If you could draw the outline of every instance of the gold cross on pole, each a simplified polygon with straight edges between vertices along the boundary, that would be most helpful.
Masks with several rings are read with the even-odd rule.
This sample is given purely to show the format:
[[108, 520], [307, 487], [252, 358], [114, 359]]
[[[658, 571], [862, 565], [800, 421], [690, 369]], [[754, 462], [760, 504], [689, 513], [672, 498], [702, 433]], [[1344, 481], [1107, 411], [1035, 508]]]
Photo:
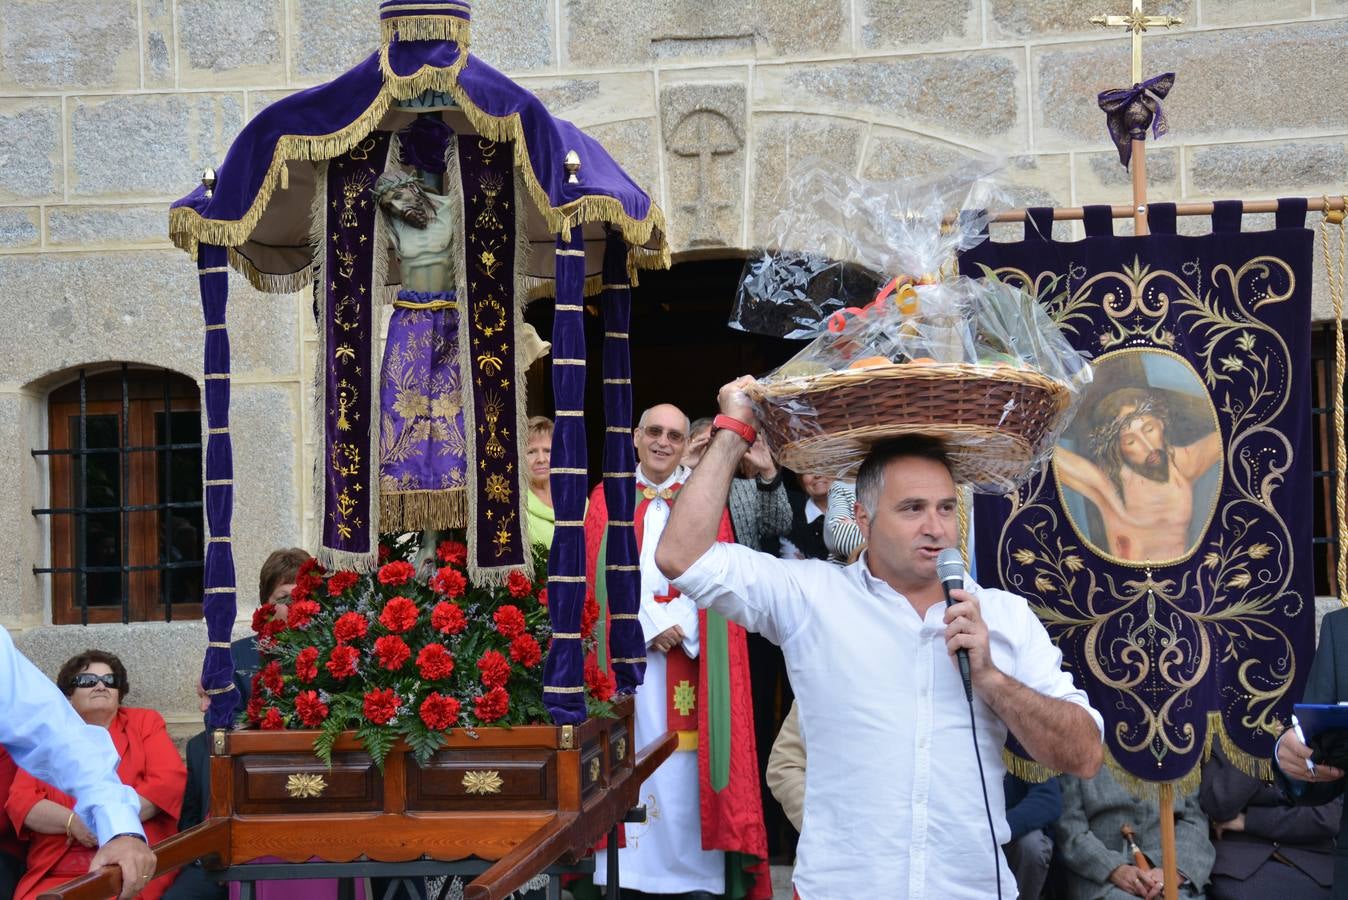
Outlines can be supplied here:
[[1142, 36], [1149, 28], [1158, 27], [1168, 28], [1183, 24], [1182, 18], [1165, 15], [1147, 16], [1143, 10], [1143, 0], [1132, 0], [1130, 15], [1098, 15], [1091, 18], [1090, 23], [1106, 27], [1126, 27], [1131, 31], [1132, 45], [1132, 82], [1136, 84], [1142, 81]]
[[[1127, 27], [1131, 33], [1132, 53], [1132, 84], [1136, 85], [1143, 80], [1142, 59], [1142, 36], [1150, 28], [1168, 27], [1183, 24], [1182, 18], [1166, 15], [1149, 16], [1143, 12], [1143, 0], [1131, 0], [1131, 12], [1127, 15], [1098, 15], [1091, 18], [1091, 23], [1105, 27]], [[1132, 143], [1131, 169], [1133, 194], [1134, 230], [1138, 236], [1148, 234], [1146, 214], [1147, 199], [1146, 188], [1145, 143], [1135, 139]]]

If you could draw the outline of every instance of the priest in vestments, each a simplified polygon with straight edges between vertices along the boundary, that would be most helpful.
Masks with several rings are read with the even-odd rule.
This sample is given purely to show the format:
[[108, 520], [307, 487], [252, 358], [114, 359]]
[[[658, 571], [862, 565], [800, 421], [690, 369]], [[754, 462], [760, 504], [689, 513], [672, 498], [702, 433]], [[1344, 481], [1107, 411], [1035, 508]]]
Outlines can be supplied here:
[[[635, 744], [640, 749], [670, 730], [679, 732], [678, 750], [644, 783], [639, 797], [648, 810], [648, 823], [627, 826], [619, 863], [622, 888], [642, 894], [683, 896], [689, 900], [724, 896], [754, 900], [772, 897], [753, 731], [753, 714], [744, 630], [715, 613], [699, 612], [694, 603], [671, 586], [654, 565], [654, 552], [689, 470], [678, 464], [688, 439], [689, 419], [675, 406], [661, 404], [644, 412], [635, 431], [637, 504], [634, 519], [641, 573], [639, 620], [647, 647], [645, 679], [636, 696]], [[600, 663], [607, 667], [607, 595], [604, 581], [608, 516], [602, 484], [593, 491], [586, 518], [587, 572], [601, 609]], [[605, 851], [599, 852], [595, 881], [603, 884], [606, 873]], [[723, 514], [719, 539], [734, 542], [728, 516]]]

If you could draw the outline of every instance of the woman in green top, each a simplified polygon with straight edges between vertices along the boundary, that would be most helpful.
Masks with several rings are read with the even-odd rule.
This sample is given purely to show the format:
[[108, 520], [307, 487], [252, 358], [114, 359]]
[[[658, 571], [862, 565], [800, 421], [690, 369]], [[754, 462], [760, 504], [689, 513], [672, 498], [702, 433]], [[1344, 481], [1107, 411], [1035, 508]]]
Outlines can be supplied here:
[[530, 490], [527, 499], [527, 528], [530, 541], [551, 548], [555, 521], [550, 485], [550, 460], [553, 425], [551, 420], [542, 416], [536, 416], [529, 419], [526, 453]]

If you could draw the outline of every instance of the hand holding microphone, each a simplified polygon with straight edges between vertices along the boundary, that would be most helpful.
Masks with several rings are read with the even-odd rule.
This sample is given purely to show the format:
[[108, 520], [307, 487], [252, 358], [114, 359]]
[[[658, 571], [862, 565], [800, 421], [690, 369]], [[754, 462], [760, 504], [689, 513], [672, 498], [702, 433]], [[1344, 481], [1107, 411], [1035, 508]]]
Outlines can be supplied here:
[[[964, 563], [960, 551], [955, 548], [946, 548], [940, 552], [937, 562], [937, 574], [944, 591], [947, 609], [954, 606], [958, 601], [952, 595], [952, 591], [964, 589]], [[972, 704], [973, 694], [971, 672], [968, 648], [962, 647], [955, 652], [967, 699]]]

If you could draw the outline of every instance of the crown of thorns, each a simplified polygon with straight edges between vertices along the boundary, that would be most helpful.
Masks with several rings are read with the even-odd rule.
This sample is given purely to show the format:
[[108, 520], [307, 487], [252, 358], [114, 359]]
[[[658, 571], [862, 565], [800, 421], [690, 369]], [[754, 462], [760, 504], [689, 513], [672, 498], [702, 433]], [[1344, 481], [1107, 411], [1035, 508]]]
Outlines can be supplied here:
[[419, 180], [414, 174], [398, 172], [387, 172], [378, 178], [370, 190], [376, 200], [382, 200], [387, 194], [407, 186], [412, 186], [420, 190], [422, 186]]
[[1092, 453], [1097, 459], [1104, 458], [1115, 447], [1124, 428], [1130, 423], [1149, 414], [1163, 420], [1169, 411], [1163, 401], [1154, 395], [1149, 394], [1130, 405], [1134, 407], [1126, 412], [1121, 412], [1107, 422], [1095, 427], [1090, 434], [1089, 441]]

